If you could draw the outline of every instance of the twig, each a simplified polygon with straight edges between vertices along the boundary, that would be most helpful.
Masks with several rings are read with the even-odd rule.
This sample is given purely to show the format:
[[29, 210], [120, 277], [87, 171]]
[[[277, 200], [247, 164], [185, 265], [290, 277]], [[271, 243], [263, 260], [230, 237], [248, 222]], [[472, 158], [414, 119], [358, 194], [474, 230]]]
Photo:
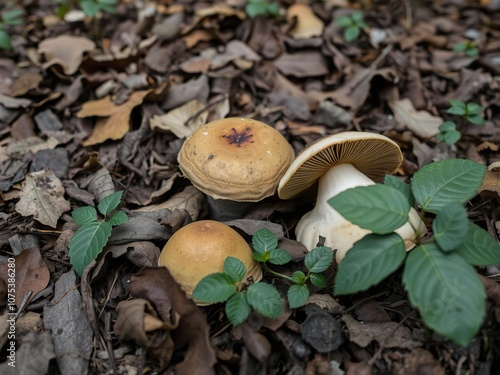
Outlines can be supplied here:
[[106, 338], [105, 336], [106, 341], [106, 345], [110, 363], [115, 373], [117, 371], [114, 354], [113, 345], [111, 339], [111, 333], [112, 329], [111, 324], [111, 316], [110, 312], [106, 312], [105, 317], [105, 326]]

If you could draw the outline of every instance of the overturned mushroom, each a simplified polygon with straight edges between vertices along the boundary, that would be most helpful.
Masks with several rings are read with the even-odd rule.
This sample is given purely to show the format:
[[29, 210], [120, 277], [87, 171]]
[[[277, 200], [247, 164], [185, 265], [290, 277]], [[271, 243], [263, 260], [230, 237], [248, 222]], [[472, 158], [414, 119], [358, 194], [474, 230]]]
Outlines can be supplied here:
[[[252, 250], [244, 239], [237, 232], [227, 225], [216, 221], [208, 220], [203, 220], [188, 224], [174, 233], [163, 248], [158, 261], [158, 265], [166, 267], [176, 281], [188, 296], [191, 297], [194, 289], [201, 279], [210, 274], [223, 271], [226, 258], [230, 256], [238, 259], [244, 263], [247, 272], [243, 282], [248, 282], [250, 277], [253, 281], [258, 281], [263, 277], [259, 263], [253, 259]], [[207, 304], [194, 301], [199, 305]]]
[[186, 177], [190, 179], [194, 186], [207, 195], [211, 211], [212, 218], [219, 220], [229, 220], [241, 217], [250, 207], [252, 202], [256, 202], [274, 194], [280, 179], [294, 158], [294, 152], [287, 140], [274, 128], [262, 122], [250, 119], [240, 118], [227, 118], [208, 123], [194, 132], [184, 143], [178, 155], [179, 167]]
[[[399, 146], [387, 137], [377, 134], [357, 132], [345, 132], [322, 138], [305, 148], [296, 158], [280, 181], [278, 188], [278, 196], [283, 199], [291, 199], [318, 181], [318, 190], [316, 204], [313, 210], [304, 215], [296, 226], [296, 239], [301, 242], [310, 250], [315, 247], [320, 236], [325, 237], [325, 245], [337, 250], [336, 255], [337, 262], [341, 261], [353, 244], [371, 232], [352, 223], [344, 218], [341, 214], [328, 204], [328, 200], [345, 190], [358, 186], [365, 186], [375, 184], [374, 180], [381, 178], [396, 171], [402, 161], [402, 156]], [[426, 228], [415, 209], [411, 208], [409, 215], [409, 221], [395, 231], [405, 240], [406, 250], [414, 248], [416, 237], [425, 234]]]

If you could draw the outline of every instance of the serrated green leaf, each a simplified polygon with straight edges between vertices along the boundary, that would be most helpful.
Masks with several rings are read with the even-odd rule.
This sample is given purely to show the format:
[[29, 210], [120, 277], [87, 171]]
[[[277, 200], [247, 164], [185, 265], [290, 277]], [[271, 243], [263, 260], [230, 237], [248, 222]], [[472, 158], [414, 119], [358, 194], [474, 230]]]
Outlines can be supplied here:
[[452, 145], [459, 141], [461, 138], [461, 133], [457, 130], [451, 130], [444, 133], [439, 133], [442, 134], [442, 141], [449, 145]]
[[384, 184], [388, 186], [390, 186], [396, 189], [403, 194], [406, 198], [410, 206], [412, 206], [415, 204], [415, 200], [411, 191], [410, 185], [406, 183], [400, 179], [395, 176], [391, 175], [386, 175], [384, 180]]
[[431, 212], [436, 213], [443, 207], [453, 202], [464, 203], [477, 194], [477, 189], [481, 186], [486, 170], [484, 166], [470, 160], [458, 159], [449, 159], [432, 163], [425, 166], [414, 174], [412, 181], [411, 187], [414, 197], [424, 210]]
[[214, 273], [204, 277], [196, 286], [192, 294], [193, 298], [201, 302], [214, 303], [226, 301], [230, 296], [236, 292], [236, 286], [232, 278], [228, 275], [224, 273]]
[[403, 225], [408, 221], [410, 207], [405, 195], [393, 187], [379, 184], [365, 186], [360, 186], [346, 190], [329, 199], [328, 203], [345, 218], [355, 224], [363, 228], [368, 229], [377, 234], [385, 234], [390, 233]]
[[120, 203], [123, 192], [124, 191], [118, 191], [107, 196], [100, 201], [98, 205], [98, 209], [101, 214], [106, 215], [110, 214], [113, 210], [117, 208]]
[[450, 106], [459, 108], [463, 108], [465, 111], [466, 104], [462, 101], [454, 99], [450, 99], [452, 100], [449, 100]]
[[465, 346], [470, 342], [481, 326], [485, 312], [485, 290], [473, 267], [466, 262], [457, 252], [447, 253], [441, 252], [435, 243], [426, 243], [411, 251], [407, 259], [404, 271], [403, 282], [407, 291], [411, 304], [418, 309], [426, 325], [460, 345]]
[[353, 25], [353, 20], [348, 16], [341, 16], [335, 21], [335, 25], [336, 24], [343, 27], [348, 27]]
[[75, 223], [82, 226], [90, 222], [98, 220], [97, 219], [97, 212], [94, 207], [89, 206], [85, 206], [74, 210], [71, 215]]
[[236, 292], [230, 296], [226, 303], [225, 308], [226, 315], [233, 326], [236, 326], [244, 322], [247, 318], [251, 311], [251, 308], [246, 299], [246, 294], [241, 292]]
[[406, 255], [404, 240], [396, 233], [385, 235], [369, 234], [362, 239], [355, 243], [352, 249], [348, 251], [344, 259], [340, 262], [335, 278], [334, 295], [343, 295], [355, 293], [365, 290], [378, 283], [393, 272], [398, 269], [404, 260]]
[[500, 264], [500, 246], [497, 242], [487, 231], [473, 223], [469, 222], [468, 225], [468, 230], [463, 242], [454, 251], [472, 265], [477, 266], [484, 266], [496, 264]]
[[70, 262], [73, 266], [77, 274], [81, 276], [85, 267], [101, 253], [111, 234], [112, 226], [106, 222], [92, 221], [81, 226], [75, 233], [71, 239], [69, 245], [69, 252]]
[[466, 114], [466, 110], [465, 107], [457, 106], [451, 106], [447, 111], [447, 113], [454, 115], [462, 116]]
[[291, 276], [292, 279], [295, 283], [299, 284], [303, 284], [305, 283], [307, 278], [303, 271], [297, 270], [299, 271], [295, 271]]
[[270, 253], [269, 252], [261, 253], [257, 252], [253, 252], [252, 255], [255, 260], [262, 263], [267, 262], [267, 261], [270, 257]]
[[483, 117], [480, 115], [469, 115], [468, 117], [467, 115], [467, 120], [471, 123], [475, 125], [481, 126], [485, 125], [485, 121]]
[[331, 264], [333, 260], [333, 250], [329, 247], [321, 246], [315, 248], [306, 254], [304, 261], [304, 263], [308, 270], [311, 272], [319, 273], [325, 271]]
[[306, 303], [310, 293], [308, 288], [306, 285], [294, 284], [288, 289], [287, 296], [288, 301], [290, 309], [295, 309], [301, 307]]
[[466, 113], [469, 115], [478, 115], [482, 113], [483, 109], [483, 107], [482, 106], [478, 104], [473, 102], [470, 102], [466, 104]]
[[271, 263], [277, 265], [282, 265], [288, 263], [292, 258], [290, 254], [286, 251], [281, 249], [276, 248], [269, 251], [270, 256], [268, 260], [270, 264]]
[[276, 318], [280, 316], [282, 312], [282, 305], [280, 296], [275, 287], [269, 284], [261, 282], [259, 282], [249, 286], [247, 290], [247, 301], [252, 307], [252, 308], [265, 317]]
[[322, 288], [326, 287], [327, 285], [326, 279], [324, 275], [320, 273], [312, 273], [309, 275], [309, 279], [313, 285], [317, 287]]
[[12, 46], [10, 37], [8, 33], [2, 28], [0, 28], [0, 49], [2, 49], [6, 50], [11, 48]]
[[438, 127], [439, 130], [443, 132], [446, 132], [457, 129], [456, 128], [456, 124], [452, 121], [446, 121]]
[[80, 5], [82, 9], [86, 16], [90, 17], [94, 17], [100, 10], [100, 5], [92, 0], [81, 0]]
[[111, 218], [107, 221], [113, 226], [117, 226], [121, 224], [125, 223], [129, 221], [127, 214], [123, 211], [120, 210], [120, 211], [115, 212]]
[[441, 250], [448, 252], [453, 250], [463, 241], [468, 229], [468, 222], [467, 213], [462, 204], [454, 202], [441, 208], [432, 224], [435, 239]]
[[350, 42], [356, 40], [359, 36], [361, 31], [360, 29], [357, 25], [355, 26], [350, 26], [344, 29], [344, 39], [346, 42]]
[[255, 16], [261, 15], [265, 15], [267, 12], [267, 4], [263, 3], [260, 3], [254, 2], [252, 3], [248, 3], [245, 8], [245, 11], [250, 18], [257, 17]]
[[260, 229], [253, 235], [252, 240], [252, 244], [255, 251], [259, 253], [264, 253], [274, 249], [277, 247], [278, 241], [277, 237], [269, 230], [264, 228], [265, 229]]
[[225, 273], [230, 276], [233, 281], [236, 282], [241, 282], [245, 276], [246, 274], [246, 268], [243, 262], [240, 260], [236, 258], [232, 257], [227, 257], [224, 263], [224, 273]]

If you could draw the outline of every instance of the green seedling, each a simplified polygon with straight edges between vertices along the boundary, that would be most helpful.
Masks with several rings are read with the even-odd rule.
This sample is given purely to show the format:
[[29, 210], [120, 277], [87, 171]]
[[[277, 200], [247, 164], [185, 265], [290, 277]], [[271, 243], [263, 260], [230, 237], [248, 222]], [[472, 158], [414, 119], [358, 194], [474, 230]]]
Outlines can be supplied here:
[[116, 13], [116, 7], [120, 0], [54, 0], [58, 5], [57, 16], [64, 19], [65, 14], [71, 10], [75, 6], [80, 6], [85, 15], [89, 17], [94, 17], [100, 12], [104, 12], [112, 14]]
[[343, 37], [346, 42], [351, 42], [356, 40], [360, 35], [362, 30], [367, 26], [364, 20], [364, 16], [362, 11], [356, 11], [351, 14], [339, 17], [336, 21], [336, 24], [343, 27]]
[[469, 57], [477, 57], [479, 54], [479, 50], [475, 42], [473, 41], [467, 41], [465, 42], [459, 42], [454, 44], [453, 47], [453, 51], [458, 53], [462, 53]]
[[[486, 293], [474, 267], [500, 263], [500, 247], [495, 239], [485, 230], [468, 220], [464, 204], [476, 194], [484, 179], [486, 168], [476, 162], [460, 159], [450, 159], [429, 164], [414, 174], [410, 187], [401, 188], [402, 181], [393, 176], [387, 176], [385, 183], [348, 189], [329, 200], [329, 204], [348, 220], [373, 232], [356, 242], [339, 265], [335, 278], [334, 295], [343, 295], [361, 292], [380, 282], [403, 265], [403, 283], [412, 305], [417, 308], [425, 324], [432, 329], [462, 346], [466, 346], [478, 331], [484, 318]], [[431, 224], [433, 234], [426, 236], [424, 240], [417, 240], [416, 247], [407, 254], [403, 239], [393, 231], [408, 220], [408, 213], [413, 201], [418, 206], [421, 217]], [[366, 200], [375, 199], [380, 193], [380, 189], [385, 189], [387, 194], [394, 198], [394, 204], [389, 200], [379, 212], [367, 208]], [[370, 196], [372, 189], [376, 193]], [[409, 204], [401, 204], [406, 200]]]
[[111, 194], [101, 200], [98, 206], [98, 211], [106, 218], [115, 210], [114, 214], [107, 220], [99, 220], [96, 209], [90, 206], [85, 206], [77, 209], [72, 212], [73, 221], [80, 226], [71, 239], [69, 245], [69, 252], [70, 262], [73, 266], [77, 274], [81, 276], [85, 267], [101, 253], [109, 238], [113, 227], [128, 222], [128, 217], [124, 211], [115, 211], [121, 201], [122, 191]]
[[[236, 258], [228, 257], [224, 265], [224, 272], [208, 275], [198, 283], [193, 292], [193, 298], [200, 301], [209, 303], [226, 302], [225, 309], [226, 315], [233, 326], [243, 323], [253, 309], [264, 317], [274, 318], [281, 315], [282, 309], [280, 294], [273, 285], [262, 282], [245, 285], [239, 290], [238, 285], [242, 283], [246, 272], [244, 264]], [[310, 294], [307, 284], [308, 280], [312, 285], [322, 288], [326, 286], [326, 279], [322, 273], [329, 267], [333, 259], [333, 253], [331, 249], [326, 247], [317, 247], [307, 254], [304, 261], [308, 273], [297, 271], [290, 276], [279, 273], [270, 269], [268, 263], [275, 265], [284, 265], [291, 260], [290, 254], [277, 247], [278, 243], [277, 237], [267, 229], [261, 229], [255, 233], [251, 240], [254, 250], [253, 257], [262, 265], [263, 269], [274, 276], [285, 279], [292, 284], [288, 290], [287, 297], [290, 308], [297, 308], [305, 304]]]
[[264, 15], [279, 16], [280, 12], [278, 3], [272, 2], [265, 0], [248, 0], [246, 5], [245, 10], [248, 16], [252, 18], [260, 15]]
[[444, 142], [449, 145], [455, 144], [457, 142], [461, 139], [461, 130], [469, 123], [480, 126], [484, 126], [485, 122], [484, 118], [482, 116], [483, 107], [473, 102], [465, 103], [458, 100], [450, 100], [450, 105], [451, 105], [447, 111], [450, 115], [460, 116], [458, 127], [455, 122], [450, 120], [445, 122], [439, 126], [439, 132], [435, 138], [440, 142]]
[[12, 47], [11, 39], [7, 29], [10, 25], [11, 26], [21, 25], [23, 20], [22, 18], [24, 15], [24, 10], [20, 9], [13, 9], [9, 10], [5, 10], [0, 13], [0, 49], [4, 49], [6, 50]]

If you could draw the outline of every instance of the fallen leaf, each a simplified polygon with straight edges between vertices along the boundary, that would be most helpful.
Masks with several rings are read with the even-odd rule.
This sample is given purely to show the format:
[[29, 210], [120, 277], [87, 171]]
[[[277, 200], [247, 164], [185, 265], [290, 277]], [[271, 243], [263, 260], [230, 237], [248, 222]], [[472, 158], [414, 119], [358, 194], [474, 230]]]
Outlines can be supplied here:
[[300, 331], [303, 339], [313, 347], [317, 351], [321, 353], [326, 353], [338, 349], [345, 340], [340, 324], [328, 313], [317, 308], [316, 310], [311, 312], [300, 326]]
[[419, 137], [426, 138], [432, 137], [439, 133], [439, 126], [443, 123], [443, 119], [441, 117], [432, 115], [428, 112], [423, 110], [417, 111], [413, 106], [412, 102], [409, 99], [405, 98], [400, 100], [392, 101], [388, 103], [395, 116], [396, 121], [401, 125], [405, 126]]
[[308, 4], [292, 4], [287, 10], [287, 21], [290, 25], [295, 21], [295, 26], [288, 33], [295, 39], [306, 39], [321, 35], [324, 28], [324, 22], [316, 16]]
[[500, 162], [494, 162], [488, 166], [486, 173], [481, 186], [479, 187], [478, 192], [479, 193], [486, 191], [493, 192], [500, 196]]
[[20, 193], [20, 199], [15, 208], [17, 212], [24, 216], [28, 216], [33, 215], [34, 219], [53, 228], [56, 228], [58, 220], [62, 214], [71, 208], [70, 204], [64, 197], [64, 189], [60, 180], [52, 171], [46, 170], [34, 172], [27, 175]]
[[0, 94], [0, 104], [7, 108], [12, 109], [22, 108], [26, 108], [31, 105], [32, 101], [28, 99], [20, 98], [14, 98], [10, 96], [2, 94]]
[[35, 154], [39, 151], [44, 150], [54, 149], [59, 143], [54, 137], [50, 137], [45, 140], [39, 137], [33, 136], [35, 137], [29, 137], [18, 141], [14, 141], [9, 143], [6, 148], [6, 153], [11, 156], [14, 155], [24, 155], [29, 152]]
[[13, 83], [11, 91], [11, 95], [15, 97], [24, 95], [30, 91], [30, 90], [38, 88], [39, 84], [43, 81], [43, 76], [36, 72], [26, 71], [21, 74]]
[[113, 103], [110, 96], [104, 98], [99, 100], [91, 101], [84, 103], [81, 109], [77, 114], [77, 117], [82, 118], [94, 116], [106, 117], [98, 119], [91, 135], [86, 140], [82, 142], [82, 146], [89, 146], [105, 142], [107, 140], [117, 140], [122, 138], [129, 130], [130, 115], [134, 107], [142, 103], [145, 96], [152, 90], [137, 91], [132, 93], [127, 101], [121, 105], [117, 105]]
[[154, 117], [150, 119], [150, 124], [152, 131], [157, 130], [170, 131], [175, 134], [178, 138], [183, 138], [192, 134], [193, 132], [206, 123], [208, 116], [208, 112], [205, 105], [196, 100], [191, 100], [185, 104], [170, 111], [164, 115]]
[[416, 348], [407, 353], [404, 354], [404, 366], [401, 370], [400, 374], [409, 375], [419, 375], [423, 373], [427, 375], [445, 375], [445, 371], [441, 366], [438, 360], [428, 351], [424, 349], [420, 348]]
[[326, 60], [319, 51], [306, 51], [302, 52], [298, 52], [290, 54], [288, 53], [284, 53], [274, 61], [274, 64], [279, 71], [286, 75], [290, 75], [299, 78], [304, 77], [308, 77], [327, 75], [329, 72], [328, 66]]
[[65, 74], [70, 75], [74, 74], [78, 69], [83, 60], [84, 53], [95, 49], [95, 43], [87, 38], [74, 36], [65, 34], [63, 35], [41, 41], [38, 47], [38, 53], [45, 55], [46, 62], [43, 65], [44, 70], [45, 69], [56, 64], [61, 65]]

